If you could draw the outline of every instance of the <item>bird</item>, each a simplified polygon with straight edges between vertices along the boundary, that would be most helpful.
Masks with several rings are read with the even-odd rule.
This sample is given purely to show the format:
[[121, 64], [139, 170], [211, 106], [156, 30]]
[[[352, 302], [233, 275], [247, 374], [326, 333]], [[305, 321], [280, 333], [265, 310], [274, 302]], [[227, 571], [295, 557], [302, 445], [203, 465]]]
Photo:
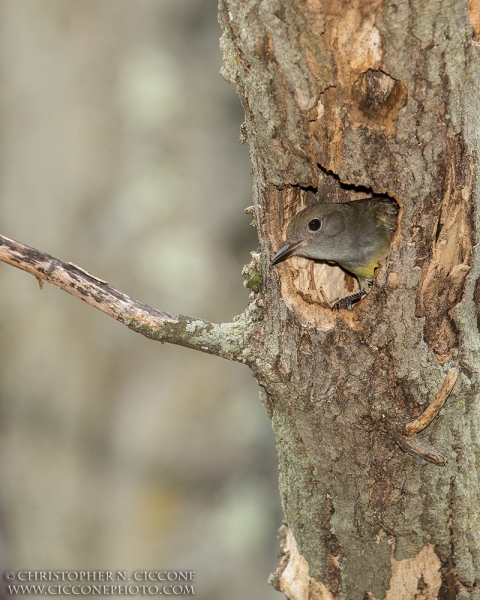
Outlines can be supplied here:
[[345, 307], [351, 310], [353, 302], [359, 299], [368, 292], [372, 283], [375, 270], [379, 265], [379, 260], [387, 254], [391, 239], [396, 229], [399, 206], [394, 200], [387, 196], [377, 196], [341, 203], [317, 203], [302, 210], [293, 217], [288, 224], [286, 232], [286, 242], [273, 257], [271, 264], [275, 265], [292, 256], [299, 256], [338, 265], [358, 280], [360, 292], [340, 300], [333, 306], [337, 308]]

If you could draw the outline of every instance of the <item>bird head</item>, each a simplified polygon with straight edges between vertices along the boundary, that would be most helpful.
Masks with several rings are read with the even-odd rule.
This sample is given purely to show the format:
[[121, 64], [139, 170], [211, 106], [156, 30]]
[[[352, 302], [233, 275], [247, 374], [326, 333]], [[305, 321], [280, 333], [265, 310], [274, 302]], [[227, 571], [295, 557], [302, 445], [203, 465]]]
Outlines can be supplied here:
[[336, 260], [340, 241], [339, 234], [345, 229], [344, 220], [344, 213], [340, 204], [317, 204], [306, 208], [293, 217], [288, 225], [286, 233], [286, 243], [275, 255], [272, 260], [272, 264], [276, 264], [293, 255], [320, 260]]

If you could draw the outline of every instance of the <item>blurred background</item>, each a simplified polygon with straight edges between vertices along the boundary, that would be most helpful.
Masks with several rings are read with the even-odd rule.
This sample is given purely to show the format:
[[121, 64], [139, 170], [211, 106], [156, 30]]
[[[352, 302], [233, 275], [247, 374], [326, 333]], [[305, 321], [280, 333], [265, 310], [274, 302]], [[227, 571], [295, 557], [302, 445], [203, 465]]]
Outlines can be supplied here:
[[[203, 600], [277, 599], [279, 595], [265, 582], [278, 563], [276, 531], [281, 522], [273, 436], [254, 381], [247, 367], [200, 353], [147, 340], [49, 284], [41, 292], [35, 278], [0, 263], [0, 561], [2, 570], [196, 570], [195, 596]], [[256, 233], [243, 209], [251, 203], [251, 178], [247, 147], [237, 143], [244, 112], [234, 91], [219, 76], [221, 61], [216, 0], [0, 0], [0, 233], [81, 266], [134, 298], [161, 309], [216, 321], [229, 321], [246, 308], [248, 293], [242, 285], [241, 269], [257, 246]]]

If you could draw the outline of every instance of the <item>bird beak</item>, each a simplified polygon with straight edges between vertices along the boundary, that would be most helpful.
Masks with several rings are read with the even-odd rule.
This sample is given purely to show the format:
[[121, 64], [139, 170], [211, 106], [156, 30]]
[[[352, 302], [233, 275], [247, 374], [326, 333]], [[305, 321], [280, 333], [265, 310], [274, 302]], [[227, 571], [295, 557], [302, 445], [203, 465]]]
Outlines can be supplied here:
[[300, 240], [302, 241], [291, 243], [288, 242], [276, 253], [271, 262], [272, 265], [278, 264], [292, 255], [297, 250], [306, 244], [308, 242], [305, 240]]

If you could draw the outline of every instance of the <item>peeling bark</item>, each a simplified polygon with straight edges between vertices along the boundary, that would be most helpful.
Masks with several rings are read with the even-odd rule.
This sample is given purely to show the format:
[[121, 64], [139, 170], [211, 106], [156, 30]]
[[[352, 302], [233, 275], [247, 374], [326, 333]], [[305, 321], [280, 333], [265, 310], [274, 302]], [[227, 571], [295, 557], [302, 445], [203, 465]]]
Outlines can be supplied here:
[[[459, 345], [459, 332], [452, 314], [454, 308], [462, 301], [465, 288], [465, 280], [471, 267], [472, 255], [472, 247], [475, 242], [475, 233], [473, 229], [473, 204], [470, 198], [471, 191], [469, 158], [466, 154], [465, 145], [461, 137], [457, 136], [447, 141], [447, 147], [436, 163], [438, 174], [435, 181], [439, 184], [427, 197], [421, 211], [417, 211], [418, 232], [423, 231], [418, 246], [428, 257], [428, 261], [422, 257], [417, 263], [422, 266], [422, 278], [418, 289], [416, 317], [425, 317], [424, 335], [427, 342], [441, 361], [446, 360]], [[439, 211], [438, 199], [442, 199]], [[425, 230], [430, 234], [425, 236]]]

